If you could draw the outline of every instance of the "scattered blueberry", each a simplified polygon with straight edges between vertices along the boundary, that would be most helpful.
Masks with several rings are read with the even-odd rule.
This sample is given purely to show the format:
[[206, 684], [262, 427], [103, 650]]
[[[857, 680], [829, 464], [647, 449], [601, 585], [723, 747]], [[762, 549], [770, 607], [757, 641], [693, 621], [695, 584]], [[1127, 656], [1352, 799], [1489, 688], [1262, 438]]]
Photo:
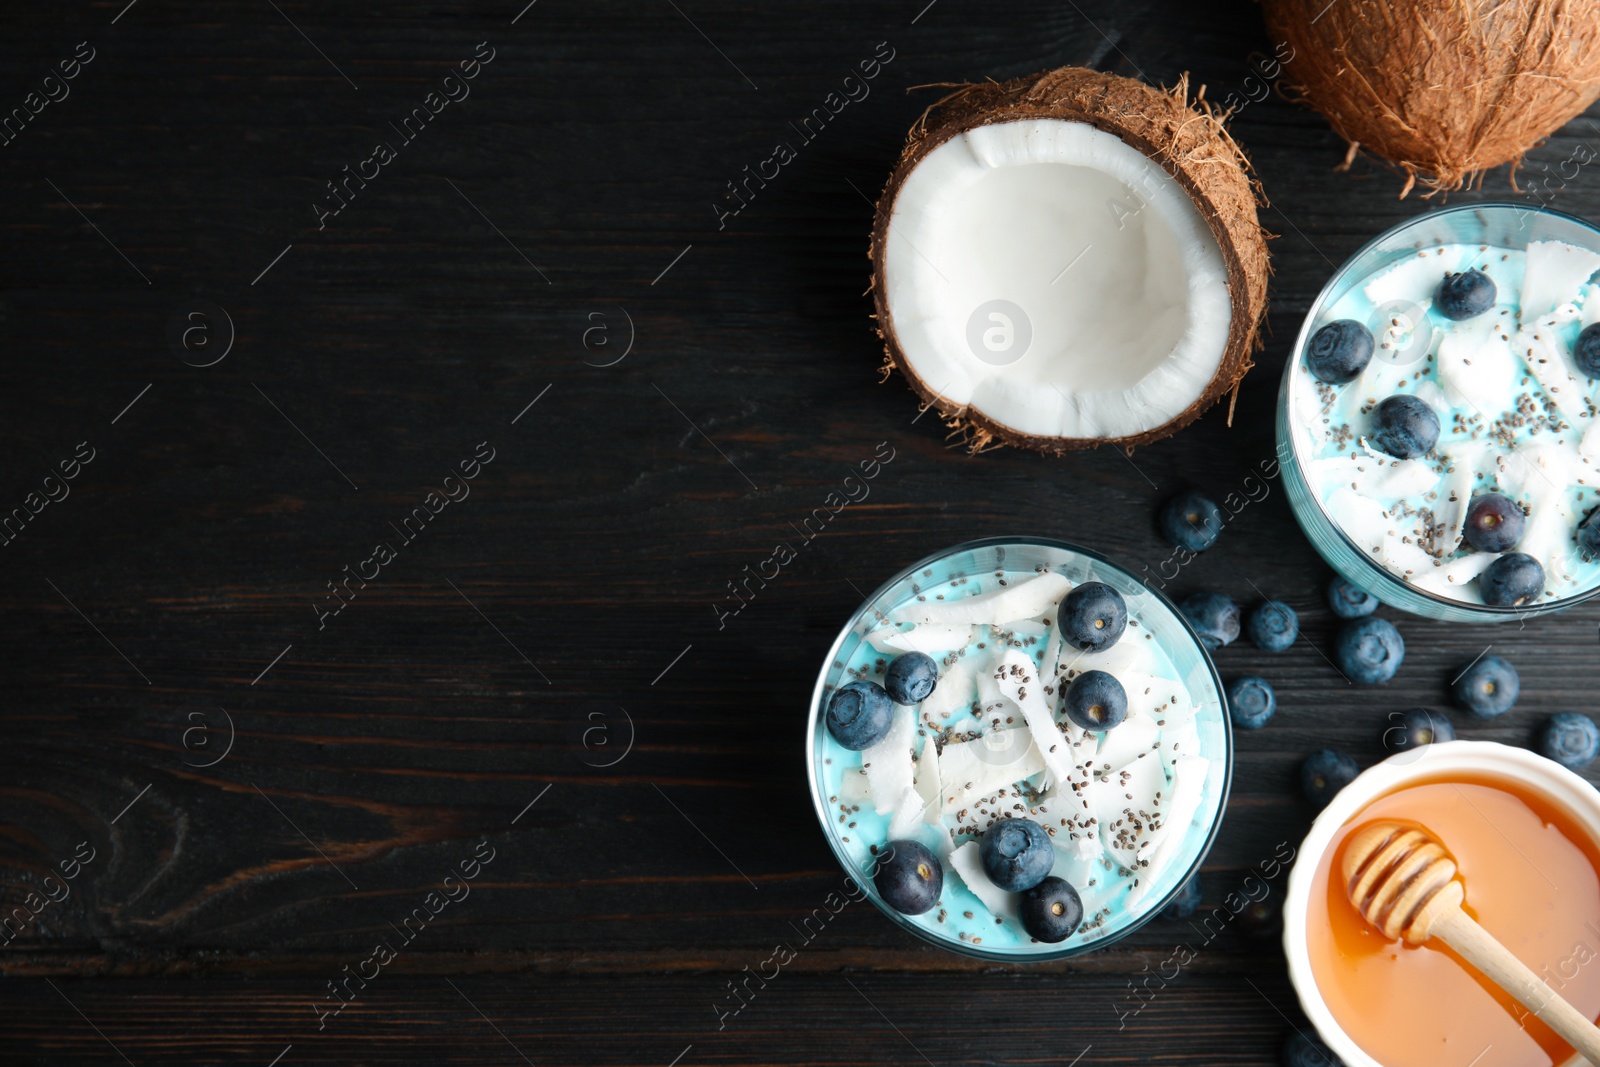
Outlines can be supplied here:
[[885, 903], [904, 914], [915, 915], [925, 913], [937, 904], [942, 891], [943, 871], [939, 861], [928, 848], [915, 840], [892, 840], [879, 856], [873, 882]]
[[1272, 718], [1276, 708], [1275, 694], [1271, 686], [1265, 679], [1258, 676], [1246, 676], [1233, 679], [1227, 685], [1227, 696], [1230, 715], [1234, 725], [1242, 729], [1251, 730], [1260, 729]]
[[1585, 559], [1590, 562], [1600, 557], [1600, 506], [1589, 512], [1576, 528], [1576, 540]]
[[1049, 875], [1054, 861], [1054, 849], [1050, 836], [1038, 823], [1026, 818], [1007, 818], [999, 820], [980, 839], [979, 854], [984, 871], [995, 885], [1008, 892], [1023, 892], [1036, 886]]
[[1545, 590], [1545, 571], [1537, 559], [1525, 553], [1508, 553], [1497, 558], [1480, 573], [1478, 580], [1480, 592], [1486, 605], [1498, 607], [1520, 606], [1538, 599]]
[[1241, 930], [1249, 937], [1255, 939], [1271, 939], [1281, 936], [1281, 909], [1276, 900], [1269, 896], [1265, 896], [1259, 900], [1250, 900], [1247, 896], [1245, 908], [1237, 915]]
[[1388, 397], [1379, 404], [1375, 416], [1375, 428], [1371, 436], [1373, 446], [1391, 456], [1401, 459], [1414, 459], [1424, 455], [1434, 448], [1440, 433], [1440, 422], [1437, 414], [1429, 404], [1415, 396], [1407, 394], [1397, 394]]
[[1212, 546], [1217, 540], [1222, 528], [1223, 520], [1221, 509], [1214, 501], [1199, 492], [1188, 491], [1168, 501], [1160, 515], [1161, 532], [1174, 546], [1194, 552], [1204, 551]]
[[1335, 575], [1328, 585], [1327, 596], [1330, 607], [1337, 616], [1344, 619], [1353, 619], [1372, 614], [1379, 607], [1379, 601], [1374, 595], [1348, 581], [1341, 576]]
[[1460, 321], [1474, 317], [1493, 307], [1497, 296], [1497, 286], [1487, 275], [1475, 269], [1460, 273], [1447, 274], [1440, 284], [1436, 293], [1433, 306], [1445, 317], [1455, 321]]
[[1346, 753], [1324, 748], [1310, 755], [1302, 764], [1301, 773], [1302, 787], [1306, 797], [1319, 808], [1325, 807], [1337, 792], [1352, 781], [1359, 773], [1359, 768], [1355, 760]]
[[1505, 552], [1515, 547], [1522, 535], [1525, 523], [1525, 515], [1520, 506], [1503, 494], [1491, 492], [1474, 497], [1469, 506], [1463, 530], [1464, 538], [1472, 548], [1487, 552]]
[[1247, 625], [1247, 632], [1252, 642], [1263, 651], [1276, 653], [1286, 651], [1295, 641], [1299, 632], [1298, 614], [1287, 604], [1271, 600], [1260, 603], [1252, 610]]
[[1214, 650], [1232, 643], [1240, 635], [1240, 606], [1225, 594], [1203, 592], [1192, 594], [1178, 604], [1179, 609], [1192, 626], [1207, 649]]
[[1163, 918], [1171, 920], [1182, 920], [1190, 918], [1198, 912], [1203, 900], [1203, 888], [1199, 874], [1195, 873], [1179, 889], [1160, 914]]
[[1064, 710], [1073, 723], [1087, 731], [1103, 731], [1112, 729], [1123, 722], [1127, 714], [1127, 701], [1125, 689], [1113, 675], [1099, 670], [1088, 670], [1074, 679], [1065, 693]]
[[1098, 582], [1087, 582], [1073, 589], [1063, 600], [1059, 609], [1058, 622], [1063, 639], [1077, 649], [1094, 652], [1104, 651], [1114, 645], [1124, 632], [1128, 620], [1124, 598], [1111, 586]]
[[1360, 375], [1370, 361], [1374, 351], [1374, 339], [1367, 327], [1358, 321], [1345, 319], [1328, 323], [1314, 332], [1306, 352], [1306, 363], [1312, 374], [1321, 381], [1335, 385], [1347, 383]]
[[835, 692], [827, 708], [825, 720], [828, 731], [840, 745], [852, 750], [864, 750], [884, 738], [892, 725], [893, 702], [884, 689], [875, 682], [858, 679], [843, 686]]
[[1335, 646], [1335, 657], [1342, 672], [1353, 682], [1367, 685], [1383, 683], [1393, 677], [1404, 659], [1405, 645], [1399, 631], [1386, 619], [1370, 616], [1346, 623], [1337, 636]]
[[1465, 710], [1478, 718], [1494, 718], [1509, 710], [1515, 703], [1520, 693], [1520, 678], [1514, 666], [1502, 657], [1484, 655], [1463, 670], [1452, 685], [1452, 693], [1457, 703]]
[[1552, 716], [1545, 724], [1539, 735], [1539, 750], [1541, 754], [1571, 769], [1583, 768], [1600, 756], [1600, 728], [1589, 716], [1578, 713], [1564, 712]]
[[1580, 369], [1590, 378], [1600, 378], [1600, 323], [1592, 323], [1580, 332], [1574, 347], [1574, 360]]
[[1035, 940], [1045, 943], [1058, 943], [1068, 938], [1082, 922], [1083, 908], [1079, 894], [1070, 883], [1058, 877], [1048, 877], [1022, 894], [1019, 909], [1023, 929]]
[[933, 658], [924, 653], [914, 651], [897, 656], [890, 664], [885, 674], [883, 686], [890, 698], [896, 703], [904, 705], [915, 705], [927, 698], [935, 689], [938, 679], [937, 665]]
[[1290, 1034], [1283, 1047], [1281, 1058], [1282, 1067], [1344, 1067], [1343, 1062], [1317, 1037], [1298, 1030]]
[[1455, 739], [1455, 728], [1444, 714], [1425, 707], [1416, 707], [1403, 712], [1390, 713], [1391, 724], [1385, 731], [1383, 737], [1384, 748], [1392, 752], [1411, 751], [1428, 744], [1448, 742]]

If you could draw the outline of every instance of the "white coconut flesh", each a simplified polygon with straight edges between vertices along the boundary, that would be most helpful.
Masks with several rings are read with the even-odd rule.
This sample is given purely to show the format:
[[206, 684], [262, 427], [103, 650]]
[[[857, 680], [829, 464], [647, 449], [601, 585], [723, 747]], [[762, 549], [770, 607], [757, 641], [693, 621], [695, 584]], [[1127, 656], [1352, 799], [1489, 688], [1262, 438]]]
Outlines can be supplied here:
[[975, 409], [995, 423], [1033, 437], [1105, 439], [1128, 436], [1156, 428], [1176, 418], [1202, 397], [1224, 358], [1232, 312], [1223, 255], [1215, 236], [1185, 189], [1158, 164], [1117, 137], [1084, 123], [1053, 119], [1028, 119], [980, 126], [934, 147], [911, 171], [895, 197], [884, 254], [886, 295], [892, 326], [908, 369], [948, 403]]

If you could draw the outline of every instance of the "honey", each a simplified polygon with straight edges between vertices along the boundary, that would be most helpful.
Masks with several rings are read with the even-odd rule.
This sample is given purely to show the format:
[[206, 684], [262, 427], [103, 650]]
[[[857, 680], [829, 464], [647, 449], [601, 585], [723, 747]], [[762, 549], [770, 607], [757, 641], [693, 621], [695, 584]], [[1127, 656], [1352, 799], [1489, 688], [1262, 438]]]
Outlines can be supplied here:
[[1457, 863], [1466, 888], [1465, 910], [1562, 996], [1591, 1018], [1600, 1017], [1600, 848], [1571, 816], [1510, 779], [1462, 776], [1411, 784], [1376, 799], [1339, 829], [1316, 868], [1309, 896], [1307, 946], [1316, 986], [1342, 1029], [1383, 1067], [1549, 1067], [1573, 1056], [1569, 1045], [1435, 938], [1421, 947], [1385, 939], [1356, 912], [1338, 875], [1345, 843], [1356, 828], [1381, 818], [1423, 827], [1443, 843]]

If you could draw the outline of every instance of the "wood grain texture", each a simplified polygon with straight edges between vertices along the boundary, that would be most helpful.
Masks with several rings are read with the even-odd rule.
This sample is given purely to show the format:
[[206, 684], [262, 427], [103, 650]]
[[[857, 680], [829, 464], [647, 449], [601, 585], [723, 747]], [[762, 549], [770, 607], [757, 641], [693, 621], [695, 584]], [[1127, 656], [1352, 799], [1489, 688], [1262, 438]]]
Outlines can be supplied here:
[[[1231, 430], [1219, 408], [1179, 437], [1135, 453], [965, 455], [896, 379], [881, 384], [865, 291], [872, 201], [934, 84], [1084, 63], [1169, 84], [1185, 71], [1217, 101], [1247, 85], [1252, 54], [1272, 51], [1248, 0], [1182, 3], [599, 3], [475, 4], [117, 3], [19, 9], [0, 39], [0, 108], [14, 106], [85, 39], [97, 55], [0, 155], [0, 420], [6, 428], [0, 512], [19, 504], [82, 441], [96, 450], [71, 487], [0, 551], [7, 726], [0, 750], [0, 900], [12, 908], [87, 841], [96, 857], [0, 956], [14, 983], [0, 1013], [7, 1062], [103, 1062], [114, 1056], [85, 1015], [134, 1062], [265, 1062], [291, 1042], [294, 1062], [522, 1062], [443, 979], [456, 983], [533, 1061], [665, 1064], [692, 1042], [688, 1063], [915, 1061], [888, 1017], [933, 1061], [1104, 1062], [1269, 1062], [1295, 1014], [1277, 947], [1228, 928], [1124, 1031], [1108, 1004], [1195, 932], [1161, 921], [1088, 960], [1013, 974], [915, 944], [866, 907], [851, 908], [726, 1035], [706, 1005], [841, 879], [812, 815], [801, 758], [806, 704], [821, 656], [862, 595], [913, 559], [971, 537], [1028, 532], [1083, 542], [1137, 568], [1167, 556], [1152, 519], [1158, 502], [1187, 484], [1225, 494], [1270, 453], [1278, 372], [1301, 317], [1334, 267], [1377, 231], [1428, 208], [1369, 161], [1335, 174], [1344, 149], [1320, 118], [1272, 96], [1244, 107], [1232, 124], [1267, 189], [1275, 269], [1267, 349], [1244, 384]], [[1263, 673], [1281, 702], [1269, 729], [1239, 736], [1232, 799], [1205, 873], [1209, 908], [1310, 823], [1295, 777], [1306, 752], [1330, 744], [1374, 763], [1390, 711], [1446, 703], [1445, 682], [1490, 643], [1524, 672], [1520, 707], [1490, 724], [1455, 718], [1462, 736], [1525, 743], [1548, 713], [1590, 706], [1599, 607], [1492, 631], [1403, 620], [1408, 662], [1382, 689], [1348, 688], [1327, 661], [1335, 623], [1320, 600], [1326, 574], [1275, 488], [1170, 586], [1287, 599], [1307, 636], [1281, 657], [1233, 646], [1217, 657], [1223, 674]], [[318, 1042], [309, 1001], [416, 907], [482, 841], [496, 852], [466, 899], [440, 912], [377, 988]], [[737, 617], [717, 625], [726, 583], [760, 560], [881, 440], [896, 451], [866, 500], [849, 508]], [[718, 197], [885, 40], [896, 57], [748, 206], [719, 229]], [[319, 231], [314, 203], [483, 41], [496, 53], [470, 85]], [[348, 606], [318, 627], [327, 590], [483, 442], [495, 458]], [[167, 341], [170, 323], [197, 299], [225, 308], [238, 336], [222, 363], [189, 367]], [[1526, 174], [1551, 176], [1594, 129], [1583, 119], [1531, 155]], [[1555, 207], [1600, 216], [1600, 184], [1586, 169], [1552, 196]], [[1501, 173], [1461, 200], [1512, 195]]]

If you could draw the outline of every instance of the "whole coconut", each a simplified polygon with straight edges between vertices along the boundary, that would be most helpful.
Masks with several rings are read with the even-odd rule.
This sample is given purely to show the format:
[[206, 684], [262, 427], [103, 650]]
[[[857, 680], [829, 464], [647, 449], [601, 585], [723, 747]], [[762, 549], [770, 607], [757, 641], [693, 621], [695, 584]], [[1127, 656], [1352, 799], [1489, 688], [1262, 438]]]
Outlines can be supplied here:
[[1329, 120], [1335, 131], [1357, 148], [1369, 149], [1406, 172], [1403, 198], [1419, 180], [1433, 190], [1456, 190], [1489, 168], [1519, 161], [1524, 154], [1600, 97], [1600, 2], [1581, 0], [1262, 0], [1269, 33], [1293, 50], [1287, 67], [1291, 87]]

